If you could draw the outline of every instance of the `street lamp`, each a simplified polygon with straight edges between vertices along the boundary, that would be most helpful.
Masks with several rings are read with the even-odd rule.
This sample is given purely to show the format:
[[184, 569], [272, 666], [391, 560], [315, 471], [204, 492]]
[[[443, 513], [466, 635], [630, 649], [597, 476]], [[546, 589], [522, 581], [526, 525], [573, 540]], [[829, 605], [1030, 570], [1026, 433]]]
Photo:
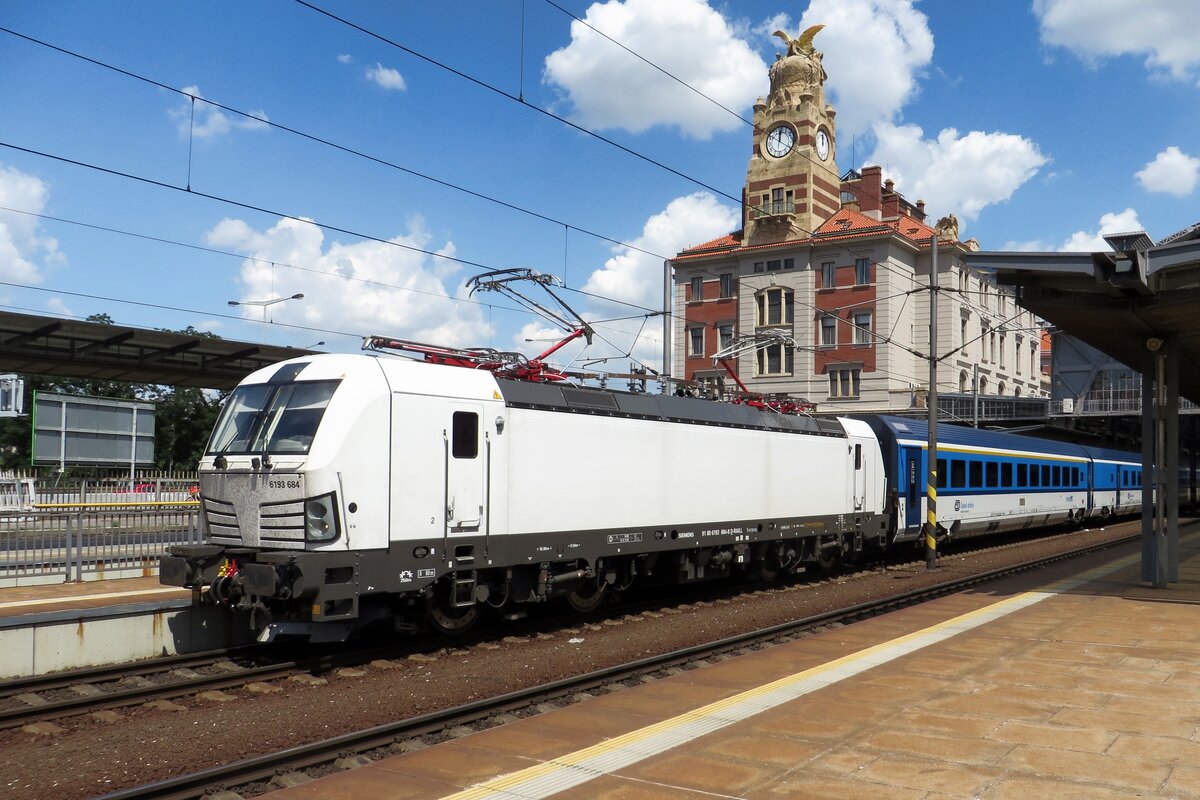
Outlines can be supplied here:
[[233, 306], [260, 306], [262, 310], [263, 338], [264, 345], [267, 340], [267, 308], [272, 305], [290, 300], [299, 300], [304, 298], [304, 293], [297, 293], [288, 297], [279, 297], [262, 300], [231, 300], [227, 301], [228, 305]]

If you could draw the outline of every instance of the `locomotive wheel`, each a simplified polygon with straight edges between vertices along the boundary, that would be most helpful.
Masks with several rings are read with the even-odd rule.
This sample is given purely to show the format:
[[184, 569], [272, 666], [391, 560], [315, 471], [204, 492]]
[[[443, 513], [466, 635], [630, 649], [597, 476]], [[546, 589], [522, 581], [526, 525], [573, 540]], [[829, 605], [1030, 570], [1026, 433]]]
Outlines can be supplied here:
[[605, 597], [606, 584], [589, 583], [566, 595], [566, 600], [569, 606], [577, 613], [586, 614], [593, 612], [601, 605]]
[[819, 549], [818, 556], [818, 566], [821, 571], [827, 573], [831, 573], [835, 572], [840, 568], [842, 561], [842, 554], [840, 548]]
[[429, 600], [426, 617], [432, 627], [436, 632], [447, 635], [457, 635], [465, 632], [474, 626], [480, 617], [480, 608], [476, 605], [461, 608], [453, 606], [443, 594], [439, 593]]
[[763, 582], [773, 582], [778, 578], [781, 570], [778, 545], [770, 544], [762, 549], [755, 560], [753, 575]]

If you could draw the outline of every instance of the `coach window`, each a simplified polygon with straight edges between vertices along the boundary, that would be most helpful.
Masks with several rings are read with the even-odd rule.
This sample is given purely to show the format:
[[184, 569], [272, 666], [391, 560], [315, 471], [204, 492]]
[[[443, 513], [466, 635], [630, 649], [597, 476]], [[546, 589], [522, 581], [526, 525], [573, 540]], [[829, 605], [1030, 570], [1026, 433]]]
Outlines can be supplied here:
[[1000, 481], [1002, 486], [1006, 488], [1013, 488], [1013, 465], [1010, 463], [1004, 463], [1000, 465]]
[[966, 485], [966, 464], [964, 460], [956, 459], [951, 462], [951, 484], [952, 488], [964, 488]]
[[459, 459], [475, 459], [478, 454], [478, 440], [479, 418], [477, 413], [457, 411], [453, 413], [452, 424], [452, 455]]
[[1052, 485], [1056, 487], [1062, 486], [1061, 468], [1057, 465], [1052, 467]]
[[1030, 487], [1040, 487], [1041, 483], [1039, 478], [1040, 474], [1038, 465], [1030, 465]]
[[1017, 465], [1017, 487], [1024, 487], [1028, 486], [1028, 465], [1023, 463]]
[[1040, 467], [1041, 475], [1041, 486], [1046, 487], [1051, 486], [1051, 474], [1049, 465], [1044, 465]]
[[983, 484], [983, 465], [981, 461], [974, 460], [969, 463], [969, 483], [971, 488], [982, 488]]
[[937, 489], [943, 489], [947, 487], [947, 460], [939, 458], [937, 461]]
[[989, 488], [997, 488], [999, 484], [999, 465], [995, 462], [986, 462], [986, 486]]

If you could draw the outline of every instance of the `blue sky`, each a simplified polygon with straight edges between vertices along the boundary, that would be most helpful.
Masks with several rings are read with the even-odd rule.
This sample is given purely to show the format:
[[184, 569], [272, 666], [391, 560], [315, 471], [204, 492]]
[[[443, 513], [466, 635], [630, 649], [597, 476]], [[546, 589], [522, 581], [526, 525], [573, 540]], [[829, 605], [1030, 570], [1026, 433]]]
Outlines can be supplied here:
[[[64, 1], [0, 5], [0, 26], [179, 90], [161, 88], [0, 31], [0, 207], [0, 226], [0, 307], [76, 318], [103, 311], [122, 324], [175, 328], [191, 325], [231, 338], [350, 351], [371, 333], [459, 345], [534, 350], [552, 331], [496, 293], [467, 299], [463, 281], [486, 268], [526, 267], [565, 278], [564, 298], [595, 322], [602, 337], [583, 359], [630, 354], [657, 367], [661, 324], [637, 316], [661, 303], [662, 256], [733, 230], [751, 144], [750, 106], [767, 88], [766, 69], [782, 46], [772, 31], [826, 24], [814, 43], [825, 55], [829, 95], [837, 107], [839, 170], [878, 162], [909, 200], [925, 199], [931, 219], [952, 212], [984, 249], [1095, 249], [1101, 232], [1144, 227], [1155, 240], [1200, 220], [1200, 5], [1192, 0], [1044, 0], [979, 4], [947, 0], [820, 0], [804, 3], [638, 0], [555, 3], [733, 111], [684, 88], [544, 0], [444, 4], [367, 2], [315, 3], [427, 60], [290, 0], [198, 3]], [[266, 326], [259, 306], [230, 307], [228, 300], [264, 300], [299, 293], [306, 298], [271, 305]], [[389, 163], [384, 165], [264, 124], [263, 119]], [[552, 112], [646, 157], [641, 159], [541, 113]], [[407, 169], [532, 212], [526, 213], [417, 177]], [[140, 181], [57, 160], [48, 155], [144, 178]], [[207, 98], [251, 116], [219, 110], [189, 96]], [[112, 228], [189, 247], [98, 230]], [[342, 228], [340, 233], [282, 215]]]

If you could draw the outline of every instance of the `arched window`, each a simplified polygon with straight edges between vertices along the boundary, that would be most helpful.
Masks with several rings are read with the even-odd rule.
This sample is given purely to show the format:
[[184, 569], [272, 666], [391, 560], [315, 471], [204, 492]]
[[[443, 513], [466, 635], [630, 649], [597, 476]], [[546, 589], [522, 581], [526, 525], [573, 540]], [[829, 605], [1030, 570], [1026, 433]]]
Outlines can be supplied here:
[[964, 394], [969, 391], [969, 380], [967, 372], [965, 371], [960, 372], [959, 381], [959, 392]]
[[979, 379], [979, 387], [978, 392], [982, 395], [987, 393], [987, 381], [986, 377], [981, 376]]
[[997, 395], [1003, 396], [1005, 392], [1006, 387], [1005, 383], [1001, 382], [998, 386]]

